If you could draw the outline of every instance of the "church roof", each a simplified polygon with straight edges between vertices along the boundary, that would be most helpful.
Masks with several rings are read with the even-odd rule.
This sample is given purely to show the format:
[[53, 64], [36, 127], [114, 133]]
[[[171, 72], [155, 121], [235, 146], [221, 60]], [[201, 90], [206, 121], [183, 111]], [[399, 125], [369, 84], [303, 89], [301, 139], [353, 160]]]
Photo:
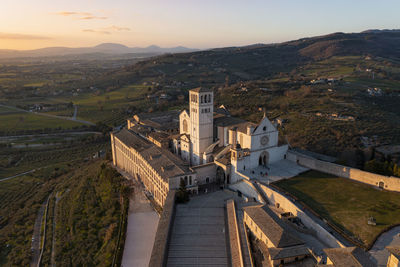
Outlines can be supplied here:
[[292, 231], [273, 212], [266, 206], [250, 206], [242, 208], [247, 214], [257, 225], [260, 229], [267, 237], [273, 244], [277, 248], [283, 248], [301, 245], [305, 243]]
[[166, 149], [158, 147], [149, 141], [133, 132], [125, 128], [113, 135], [126, 145], [135, 149], [152, 167], [162, 178], [163, 180], [168, 181], [169, 178], [190, 173], [193, 173], [188, 164], [178, 157]]
[[366, 252], [360, 248], [356, 247], [348, 247], [344, 248], [330, 248], [324, 249], [324, 251], [329, 259], [330, 259], [335, 266], [339, 266], [366, 267], [375, 266], [371, 260]]
[[200, 93], [207, 92], [213, 92], [213, 90], [209, 88], [201, 87], [196, 88], [192, 89], [189, 91], [194, 92]]
[[248, 122], [244, 120], [239, 118], [226, 116], [214, 116], [214, 125], [224, 127], [236, 125], [243, 123], [247, 123]]

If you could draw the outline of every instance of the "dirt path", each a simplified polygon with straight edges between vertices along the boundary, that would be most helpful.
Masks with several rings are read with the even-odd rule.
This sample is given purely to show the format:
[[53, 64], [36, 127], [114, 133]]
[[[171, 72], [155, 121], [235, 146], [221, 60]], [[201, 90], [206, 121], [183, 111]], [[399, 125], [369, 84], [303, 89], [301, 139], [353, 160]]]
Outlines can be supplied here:
[[38, 266], [39, 258], [40, 260], [41, 248], [41, 232], [43, 221], [43, 217], [45, 213], [45, 210], [49, 200], [50, 196], [42, 203], [42, 204], [41, 208], [40, 208], [35, 221], [31, 247], [32, 257], [30, 266], [34, 267]]

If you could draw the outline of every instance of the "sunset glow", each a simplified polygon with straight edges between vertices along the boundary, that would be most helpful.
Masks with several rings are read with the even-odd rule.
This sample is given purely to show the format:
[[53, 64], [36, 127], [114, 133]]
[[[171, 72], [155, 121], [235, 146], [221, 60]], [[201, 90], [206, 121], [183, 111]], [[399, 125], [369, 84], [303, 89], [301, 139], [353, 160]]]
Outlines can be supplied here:
[[202, 1], [174, 0], [169, 1], [155, 0], [148, 1], [140, 0], [130, 1], [122, 0], [108, 1], [104, 0], [60, 1], [40, 0], [36, 1], [22, 0], [3, 0], [0, 11], [0, 49], [30, 49], [51, 46], [90, 46], [105, 42], [114, 42], [132, 46], [145, 46], [156, 44], [164, 47], [181, 45], [201, 48], [276, 42], [339, 31], [348, 32], [356, 32], [368, 29], [398, 28], [400, 21], [398, 14], [400, 2], [395, 0], [375, 1], [324, 1], [311, 0], [307, 1], [264, 1], [258, 0], [250, 1], [226, 0], [216, 1], [206, 0]]

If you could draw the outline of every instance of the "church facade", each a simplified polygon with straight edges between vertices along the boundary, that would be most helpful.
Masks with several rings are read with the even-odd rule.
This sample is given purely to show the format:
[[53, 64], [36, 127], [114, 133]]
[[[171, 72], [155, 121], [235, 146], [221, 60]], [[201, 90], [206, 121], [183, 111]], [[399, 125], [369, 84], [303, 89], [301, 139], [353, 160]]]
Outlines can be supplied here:
[[179, 116], [179, 127], [180, 135], [173, 139], [173, 151], [185, 161], [189, 163], [193, 166], [197, 166], [212, 163], [223, 169], [225, 177], [224, 182], [228, 184], [235, 183], [244, 178], [240, 171], [262, 168], [268, 168], [269, 165], [285, 158], [288, 146], [278, 144], [278, 130], [269, 120], [265, 115], [258, 125], [241, 119], [230, 116], [229, 112], [226, 108], [222, 106], [214, 110], [212, 90], [204, 88], [197, 88], [189, 91], [189, 110], [183, 110]]
[[140, 180], [159, 205], [163, 206], [168, 190], [179, 188], [180, 181], [184, 181], [189, 192], [196, 193], [202, 185], [213, 183], [229, 186], [249, 177], [245, 172], [256, 173], [267, 172], [269, 165], [286, 158], [288, 145], [279, 145], [277, 128], [270, 122], [266, 116], [257, 124], [233, 117], [223, 105], [214, 109], [214, 96], [212, 90], [205, 88], [196, 88], [189, 91], [189, 110], [166, 112], [162, 113], [138, 114], [128, 120], [127, 127], [111, 134], [113, 164], [130, 175], [134, 179]]

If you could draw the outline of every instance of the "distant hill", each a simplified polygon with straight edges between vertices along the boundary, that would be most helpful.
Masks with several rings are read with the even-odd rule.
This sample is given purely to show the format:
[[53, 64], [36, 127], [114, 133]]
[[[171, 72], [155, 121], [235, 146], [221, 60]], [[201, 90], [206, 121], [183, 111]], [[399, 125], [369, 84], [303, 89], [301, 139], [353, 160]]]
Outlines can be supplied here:
[[61, 56], [99, 53], [106, 54], [141, 54], [139, 53], [147, 54], [151, 53], [152, 54], [177, 53], [189, 52], [198, 51], [198, 49], [187, 48], [182, 46], [180, 46], [169, 48], [164, 48], [154, 45], [146, 47], [128, 47], [124, 45], [115, 43], [105, 43], [92, 47], [68, 48], [70, 47], [50, 47], [32, 50], [18, 50], [0, 49], [0, 59], [10, 58], [33, 57], [48, 57]]
[[400, 30], [371, 30], [359, 33], [335, 33], [317, 37], [303, 38], [298, 40], [274, 44], [257, 44], [239, 47], [230, 47], [213, 49], [187, 53], [162, 55], [152, 59], [139, 62], [131, 67], [128, 71], [158, 78], [161, 72], [172, 79], [186, 81], [191, 80], [195, 81], [199, 80], [200, 76], [214, 79], [215, 83], [223, 83], [228, 75], [231, 80], [248, 80], [257, 79], [281, 72], [289, 72], [295, 68], [313, 61], [327, 59], [334, 56], [367, 56], [387, 58], [394, 60], [400, 60]]

